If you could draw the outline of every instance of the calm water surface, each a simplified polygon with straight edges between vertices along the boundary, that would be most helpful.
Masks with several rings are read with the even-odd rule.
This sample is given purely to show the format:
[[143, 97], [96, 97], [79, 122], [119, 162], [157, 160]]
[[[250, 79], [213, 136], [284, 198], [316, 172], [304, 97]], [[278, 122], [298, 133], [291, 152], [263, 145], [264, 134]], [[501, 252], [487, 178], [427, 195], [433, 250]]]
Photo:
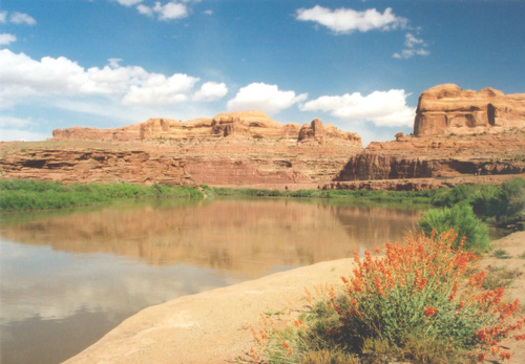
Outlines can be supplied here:
[[353, 252], [382, 246], [385, 242], [401, 239], [419, 220], [419, 210], [335, 205], [325, 202], [308, 202], [293, 200], [216, 200], [187, 203], [171, 203], [148, 202], [118, 204], [96, 209], [3, 216], [0, 225], [0, 317], [1, 363], [58, 363], [85, 349], [126, 318], [143, 308], [182, 296], [232, 284], [307, 264], [352, 256]]

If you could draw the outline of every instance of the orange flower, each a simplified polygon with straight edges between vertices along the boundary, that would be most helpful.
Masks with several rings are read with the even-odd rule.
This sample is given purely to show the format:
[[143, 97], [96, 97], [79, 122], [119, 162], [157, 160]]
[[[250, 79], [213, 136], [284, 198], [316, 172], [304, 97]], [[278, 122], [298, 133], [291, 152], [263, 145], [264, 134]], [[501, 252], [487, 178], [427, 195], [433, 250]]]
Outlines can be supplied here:
[[487, 358], [487, 354], [485, 353], [481, 353], [479, 354], [478, 355], [477, 360], [480, 362], [482, 362], [486, 360]]
[[430, 317], [437, 313], [437, 308], [433, 307], [426, 307], [424, 311], [425, 316]]
[[499, 354], [501, 355], [499, 355], [502, 360], [510, 360], [512, 356], [511, 355], [508, 351], [504, 351]]
[[374, 282], [376, 289], [377, 293], [381, 296], [385, 295], [384, 294], [384, 291], [381, 283], [378, 276], [375, 276]]
[[477, 332], [477, 337], [480, 341], [484, 342], [488, 340], [488, 336], [486, 330], [482, 329]]
[[288, 354], [290, 355], [292, 354], [292, 350], [289, 344], [284, 341], [282, 343], [283, 348], [288, 349]]

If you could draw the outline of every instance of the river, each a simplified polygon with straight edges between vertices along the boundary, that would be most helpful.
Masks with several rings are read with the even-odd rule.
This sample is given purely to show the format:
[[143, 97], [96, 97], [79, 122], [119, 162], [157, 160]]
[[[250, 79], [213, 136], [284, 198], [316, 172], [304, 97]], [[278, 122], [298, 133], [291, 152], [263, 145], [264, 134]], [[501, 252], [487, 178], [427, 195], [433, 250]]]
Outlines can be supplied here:
[[273, 273], [317, 262], [343, 258], [382, 246], [387, 241], [399, 240], [416, 227], [421, 212], [415, 207], [356, 206], [346, 203], [322, 200], [307, 201], [295, 199], [217, 200], [198, 201], [147, 201], [119, 203], [91, 208], [18, 214], [3, 214], [0, 224], [0, 362], [4, 364], [19, 363], [56, 364], [78, 353], [96, 341], [127, 317], [148, 306], [158, 304], [178, 297], [261, 277]]

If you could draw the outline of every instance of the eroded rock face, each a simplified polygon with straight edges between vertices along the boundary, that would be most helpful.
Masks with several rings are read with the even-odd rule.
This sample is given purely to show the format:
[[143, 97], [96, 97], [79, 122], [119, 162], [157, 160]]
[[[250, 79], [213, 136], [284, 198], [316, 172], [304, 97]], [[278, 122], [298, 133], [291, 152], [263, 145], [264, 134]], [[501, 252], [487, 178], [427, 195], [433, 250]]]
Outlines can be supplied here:
[[525, 129], [519, 130], [510, 130], [500, 133], [485, 133], [480, 135], [436, 136], [419, 137], [398, 135], [396, 141], [371, 143], [363, 152], [351, 157], [341, 172], [336, 176], [335, 181], [381, 180], [423, 178], [441, 178], [478, 175], [521, 174], [525, 172]]
[[514, 127], [525, 128], [525, 94], [512, 94], [506, 95], [502, 92], [491, 88], [486, 88], [478, 92], [470, 90], [462, 90], [459, 86], [452, 84], [438, 85], [423, 92], [419, 99], [414, 126], [414, 135], [419, 136], [461, 134], [477, 133], [486, 131], [493, 132], [499, 132]]
[[0, 170], [3, 178], [28, 178], [87, 183], [108, 183], [124, 181], [142, 184], [158, 183], [176, 185], [250, 186], [264, 188], [316, 188], [321, 184], [330, 182], [342, 168], [350, 156], [362, 150], [361, 137], [354, 133], [343, 132], [332, 126], [324, 126], [318, 118], [311, 123], [313, 144], [298, 142], [300, 128], [298, 124], [282, 125], [263, 113], [254, 111], [220, 114], [211, 119], [200, 119], [184, 122], [168, 119], [151, 119], [143, 123], [115, 129], [73, 128], [54, 131], [54, 140], [42, 143], [38, 148], [30, 144], [5, 143], [5, 158], [0, 160]]
[[80, 140], [133, 141], [166, 140], [210, 139], [226, 137], [234, 137], [264, 139], [277, 139], [282, 138], [298, 140], [314, 140], [320, 144], [324, 143], [325, 137], [344, 141], [353, 147], [362, 148], [361, 138], [358, 134], [341, 131], [335, 127], [330, 125], [324, 126], [320, 119], [315, 119], [310, 125], [306, 124], [301, 128], [299, 124], [292, 123], [284, 125], [274, 120], [263, 112], [257, 111], [244, 111], [240, 112], [221, 113], [212, 118], [197, 119], [183, 122], [165, 118], [153, 118], [141, 123], [125, 127], [110, 129], [87, 128], [77, 127], [65, 129], [58, 129], [53, 131], [53, 139], [58, 140]]
[[76, 150], [68, 149], [28, 150], [5, 157], [0, 163], [4, 177], [60, 181], [66, 183], [116, 183], [124, 181], [137, 184], [150, 185], [156, 183], [177, 186], [192, 186], [196, 185], [193, 179], [185, 170], [184, 162], [181, 157], [170, 156], [144, 151], [113, 151], [106, 149], [96, 149]]

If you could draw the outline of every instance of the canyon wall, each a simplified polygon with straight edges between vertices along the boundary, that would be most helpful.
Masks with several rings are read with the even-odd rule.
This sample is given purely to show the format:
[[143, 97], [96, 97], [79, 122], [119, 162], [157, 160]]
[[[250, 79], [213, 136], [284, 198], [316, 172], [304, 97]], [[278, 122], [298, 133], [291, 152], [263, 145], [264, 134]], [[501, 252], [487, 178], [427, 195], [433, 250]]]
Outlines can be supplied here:
[[335, 126], [324, 125], [318, 118], [306, 125], [278, 123], [262, 112], [251, 111], [219, 114], [212, 118], [205, 118], [184, 122], [161, 118], [151, 119], [143, 123], [112, 129], [84, 128], [78, 127], [54, 131], [54, 140], [38, 143], [3, 143], [3, 157], [0, 161], [0, 170], [3, 178], [30, 178], [54, 180], [70, 183], [110, 183], [123, 181], [142, 184], [197, 185], [202, 184], [235, 187], [249, 186], [271, 188], [316, 188], [321, 184], [330, 182], [346, 163], [349, 155], [355, 154], [362, 150], [361, 138], [357, 134], [338, 130]]
[[[345, 188], [338, 182], [430, 178], [447, 178], [465, 176], [481, 176], [525, 173], [525, 94], [506, 95], [489, 87], [480, 91], [462, 90], [457, 85], [447, 84], [434, 87], [422, 93], [420, 97], [414, 123], [414, 135], [405, 136], [401, 133], [396, 134], [395, 141], [372, 143], [360, 153], [350, 157], [346, 165], [334, 179], [334, 183], [324, 188]], [[393, 184], [402, 190], [412, 183]], [[355, 184], [350, 185], [355, 189]]]

